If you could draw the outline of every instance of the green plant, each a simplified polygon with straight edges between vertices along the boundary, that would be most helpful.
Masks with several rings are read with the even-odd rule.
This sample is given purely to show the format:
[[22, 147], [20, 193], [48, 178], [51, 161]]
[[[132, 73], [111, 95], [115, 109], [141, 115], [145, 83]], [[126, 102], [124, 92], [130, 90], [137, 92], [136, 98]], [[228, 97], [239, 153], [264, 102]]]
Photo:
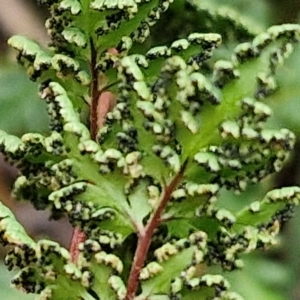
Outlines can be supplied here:
[[236, 46], [227, 60], [221, 59], [223, 51], [217, 52], [222, 40], [220, 33], [187, 33], [187, 38], [179, 39], [167, 46], [158, 46], [137, 54], [134, 49], [148, 38], [151, 26], [155, 24], [173, 1], [161, 0], [143, 1], [131, 0], [41, 0], [48, 6], [51, 16], [45, 24], [52, 41], [48, 49], [43, 49], [34, 42], [20, 36], [13, 36], [8, 43], [18, 51], [18, 61], [25, 67], [30, 78], [40, 83], [40, 96], [47, 104], [51, 133], [46, 136], [34, 133], [28, 133], [19, 138], [1, 131], [0, 136], [0, 149], [9, 162], [17, 166], [21, 173], [14, 185], [13, 193], [17, 198], [31, 201], [37, 209], [50, 209], [55, 219], [66, 213], [76, 230], [69, 251], [50, 240], [35, 241], [29, 237], [10, 211], [2, 204], [0, 211], [1, 242], [13, 246], [5, 260], [7, 268], [20, 270], [12, 282], [18, 288], [26, 292], [38, 294], [37, 299], [216, 299], [243, 299], [231, 290], [225, 272], [243, 268], [243, 254], [274, 245], [282, 223], [289, 219], [300, 198], [300, 187], [283, 188], [271, 191], [261, 200], [257, 200], [237, 212], [219, 206], [217, 199], [224, 189], [242, 193], [249, 184], [257, 183], [270, 174], [279, 171], [294, 143], [294, 136], [288, 129], [274, 130], [265, 128], [265, 123], [273, 111], [262, 101], [277, 90], [275, 75], [279, 65], [292, 53], [294, 43], [300, 39], [300, 26], [289, 24], [272, 27], [263, 32], [253, 31], [230, 10], [220, 9], [211, 1], [188, 1], [204, 19], [217, 21], [230, 47], [230, 36], [250, 40]]

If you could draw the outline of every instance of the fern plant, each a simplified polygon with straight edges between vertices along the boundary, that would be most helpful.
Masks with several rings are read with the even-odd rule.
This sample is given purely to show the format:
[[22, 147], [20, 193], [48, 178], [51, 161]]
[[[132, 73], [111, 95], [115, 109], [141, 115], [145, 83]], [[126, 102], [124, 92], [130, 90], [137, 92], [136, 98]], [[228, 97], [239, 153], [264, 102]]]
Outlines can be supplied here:
[[[50, 123], [50, 135], [27, 133], [20, 138], [0, 131], [0, 149], [8, 161], [18, 167], [19, 175], [12, 189], [16, 198], [31, 201], [37, 209], [50, 209], [54, 219], [66, 214], [75, 229], [69, 251], [52, 240], [33, 240], [4, 205], [0, 205], [0, 223], [1, 243], [12, 246], [4, 260], [8, 268], [20, 271], [11, 281], [15, 287], [27, 293], [37, 294], [36, 299], [132, 300], [199, 299], [239, 300], [243, 297], [231, 290], [225, 272], [243, 268], [243, 255], [275, 244], [281, 224], [290, 218], [300, 199], [300, 187], [276, 189], [237, 212], [221, 207], [218, 202], [221, 191], [243, 192], [249, 184], [255, 184], [270, 174], [279, 171], [293, 146], [295, 137], [288, 129], [275, 130], [266, 129], [264, 125], [272, 112], [264, 100], [277, 90], [275, 75], [279, 66], [288, 58], [300, 36], [300, 26], [291, 24], [275, 26], [261, 32], [252, 29], [232, 11], [219, 7], [212, 1], [187, 1], [207, 21], [221, 22], [220, 31], [249, 41], [236, 45], [230, 58], [220, 59], [221, 53], [214, 54], [223, 41], [220, 33], [202, 33], [188, 32], [186, 38], [179, 39], [167, 45], [154, 47], [142, 53], [135, 53], [136, 45], [145, 41], [150, 36], [150, 29], [163, 15], [173, 0], [39, 0], [49, 8], [50, 16], [45, 25], [52, 41], [47, 50], [23, 36], [13, 36], [8, 42], [17, 52], [18, 62], [25, 67], [31, 80], [38, 82], [40, 97], [46, 102]], [[185, 8], [184, 1], [176, 1]]]

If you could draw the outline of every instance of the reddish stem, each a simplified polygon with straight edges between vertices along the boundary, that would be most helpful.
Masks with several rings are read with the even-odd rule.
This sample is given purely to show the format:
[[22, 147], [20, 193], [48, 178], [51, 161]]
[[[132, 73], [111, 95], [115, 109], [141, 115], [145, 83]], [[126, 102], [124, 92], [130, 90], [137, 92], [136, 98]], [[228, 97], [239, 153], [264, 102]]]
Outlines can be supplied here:
[[[97, 57], [97, 53], [92, 40], [90, 40], [91, 58], [90, 66], [92, 77], [91, 96], [90, 121], [90, 128], [91, 138], [95, 141], [98, 128], [97, 123], [97, 110], [99, 98], [100, 94], [98, 90], [98, 72], [96, 66]], [[78, 228], [74, 228], [70, 243], [69, 249], [71, 256], [72, 261], [76, 263], [79, 253], [78, 245], [86, 240], [86, 236], [84, 232], [83, 232]]]
[[90, 65], [92, 77], [91, 99], [90, 120], [90, 129], [91, 137], [94, 141], [96, 138], [98, 128], [97, 123], [97, 110], [100, 94], [98, 87], [99, 86], [98, 77], [98, 73], [96, 65], [97, 59], [97, 52], [95, 48], [92, 40], [90, 41], [91, 55], [91, 61]]
[[[92, 40], [90, 40], [91, 57], [90, 66], [91, 73], [92, 77], [91, 94], [90, 122], [90, 131], [92, 140], [96, 140], [97, 131], [104, 123], [106, 114], [111, 110], [115, 103], [115, 97], [112, 93], [107, 91], [101, 92], [99, 90], [99, 80], [97, 66], [97, 50], [96, 50]], [[71, 256], [72, 261], [76, 263], [78, 256], [79, 252], [78, 245], [86, 240], [86, 235], [78, 228], [74, 228], [71, 240], [69, 249]], [[107, 51], [113, 54], [117, 54], [117, 50], [113, 49], [110, 49]]]
[[84, 232], [80, 231], [80, 229], [78, 228], [74, 228], [73, 231], [70, 243], [69, 250], [69, 251], [71, 255], [71, 259], [74, 264], [77, 260], [79, 253], [78, 245], [86, 240], [86, 236], [85, 236]]
[[125, 300], [131, 300], [135, 297], [138, 286], [140, 272], [144, 265], [145, 261], [147, 257], [148, 251], [151, 244], [151, 240], [155, 229], [161, 224], [161, 217], [171, 197], [171, 195], [174, 190], [178, 185], [182, 179], [187, 162], [187, 160], [183, 165], [180, 171], [172, 180], [169, 185], [165, 187], [163, 196], [161, 200], [159, 205], [154, 213], [147, 223], [145, 230], [139, 233], [139, 237], [137, 246], [127, 285], [127, 292]]

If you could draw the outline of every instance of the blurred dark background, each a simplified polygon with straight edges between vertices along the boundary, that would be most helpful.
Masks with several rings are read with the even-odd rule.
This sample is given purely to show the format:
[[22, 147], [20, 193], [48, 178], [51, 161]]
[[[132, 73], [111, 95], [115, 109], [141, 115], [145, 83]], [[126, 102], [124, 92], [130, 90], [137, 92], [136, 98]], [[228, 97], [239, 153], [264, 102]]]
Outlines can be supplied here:
[[[47, 16], [46, 8], [37, 5], [35, 0], [1, 0], [0, 5], [0, 129], [19, 136], [27, 132], [38, 132], [47, 133], [47, 117], [44, 103], [37, 97], [37, 85], [29, 81], [23, 69], [17, 66], [13, 51], [7, 47], [7, 39], [12, 35], [17, 34], [26, 35], [46, 46], [49, 41], [43, 24]], [[228, 275], [232, 280], [234, 289], [238, 290], [248, 300], [300, 300], [300, 214], [299, 208], [293, 219], [284, 226], [278, 246], [266, 253], [251, 254], [246, 260], [245, 270]], [[228, 192], [223, 193], [221, 199], [224, 203], [234, 206], [240, 203], [246, 203], [262, 197], [271, 188], [300, 184], [300, 47], [298, 46], [293, 55], [281, 69], [278, 76], [279, 85], [283, 87], [267, 101], [275, 111], [267, 126], [278, 128], [284, 127], [293, 130], [297, 136], [297, 142], [294, 151], [282, 172], [266, 179], [259, 185], [249, 188], [245, 194], [238, 196]], [[57, 241], [67, 248], [70, 238], [71, 228], [67, 220], [49, 221], [47, 212], [36, 212], [30, 204], [17, 202], [10, 195], [10, 189], [17, 175], [17, 171], [6, 164], [0, 155], [0, 199], [15, 212], [17, 218], [24, 226], [31, 235], [37, 239], [48, 237]], [[299, 23], [300, 0], [210, 0], [213, 4], [230, 6], [238, 11], [255, 24], [263, 28], [276, 24], [295, 22]], [[182, 14], [183, 0], [177, 0], [164, 19], [154, 27], [152, 38], [143, 46], [137, 49], [159, 44], [183, 37], [187, 33], [201, 31], [203, 24], [192, 8], [187, 8], [186, 12]], [[9, 289], [8, 284], [12, 274], [7, 272], [2, 262], [0, 266], [0, 299], [33, 299], [32, 295], [25, 296]], [[236, 40], [228, 37], [227, 44], [237, 44]], [[4, 258], [4, 249], [0, 247], [0, 257]], [[209, 31], [214, 31], [213, 23]], [[229, 47], [224, 47], [225, 54]], [[182, 26], [183, 22], [189, 25]]]

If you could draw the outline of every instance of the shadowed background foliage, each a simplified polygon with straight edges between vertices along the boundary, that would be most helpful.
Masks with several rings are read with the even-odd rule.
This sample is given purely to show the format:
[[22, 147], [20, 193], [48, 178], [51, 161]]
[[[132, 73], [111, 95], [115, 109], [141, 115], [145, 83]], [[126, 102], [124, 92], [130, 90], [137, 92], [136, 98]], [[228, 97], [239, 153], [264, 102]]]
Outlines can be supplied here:
[[[47, 38], [43, 25], [44, 20], [47, 16], [43, 7], [36, 6], [36, 0], [11, 1], [1, 1], [0, 8], [0, 128], [14, 134], [21, 135], [26, 132], [47, 132], [48, 121], [44, 103], [38, 99], [36, 85], [29, 81], [23, 70], [17, 66], [12, 51], [6, 47], [6, 41], [9, 36], [16, 33], [27, 35], [46, 45]], [[269, 300], [300, 299], [300, 259], [298, 254], [300, 247], [300, 211], [295, 216], [285, 227], [278, 247], [269, 252], [252, 255], [247, 259], [244, 271], [231, 274], [235, 290], [245, 295], [248, 300], [260, 299]], [[300, 108], [300, 68], [300, 47], [298, 46], [295, 52], [282, 69], [278, 78], [279, 84], [285, 87], [269, 98], [269, 102], [275, 113], [269, 122], [271, 127], [278, 128], [285, 127], [294, 131], [298, 140], [294, 151], [282, 172], [263, 181], [260, 185], [250, 188], [240, 196], [234, 196], [230, 193], [223, 193], [222, 198], [224, 205], [238, 208], [240, 201], [244, 203], [254, 198], [260, 198], [271, 188], [300, 184], [300, 120], [299, 116]], [[191, 32], [217, 32], [223, 35], [225, 45], [219, 50], [219, 54], [226, 55], [237, 42], [236, 37], [240, 42], [248, 39], [243, 35], [234, 37], [222, 26], [213, 22], [204, 25], [200, 14], [185, 4], [184, 0], [178, 0], [167, 13], [165, 17], [153, 28], [151, 38], [140, 48], [163, 44], [185, 36]], [[0, 161], [0, 197], [4, 203], [14, 210], [18, 218], [32, 236], [38, 238], [49, 236], [67, 247], [69, 241], [71, 229], [67, 221], [49, 222], [47, 213], [34, 211], [28, 204], [18, 203], [9, 196], [10, 187], [17, 172]], [[264, 28], [274, 24], [294, 22], [299, 23], [300, 0], [288, 0], [284, 1], [276, 0], [210, 0], [217, 5], [225, 5], [237, 10], [256, 26]], [[24, 299], [32, 299], [31, 295], [27, 297], [7, 288], [10, 276], [5, 268], [0, 265], [0, 298], [5, 299], [15, 299], [20, 296]]]

